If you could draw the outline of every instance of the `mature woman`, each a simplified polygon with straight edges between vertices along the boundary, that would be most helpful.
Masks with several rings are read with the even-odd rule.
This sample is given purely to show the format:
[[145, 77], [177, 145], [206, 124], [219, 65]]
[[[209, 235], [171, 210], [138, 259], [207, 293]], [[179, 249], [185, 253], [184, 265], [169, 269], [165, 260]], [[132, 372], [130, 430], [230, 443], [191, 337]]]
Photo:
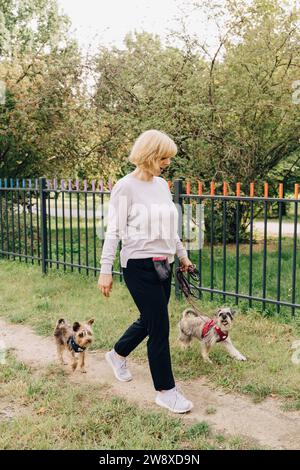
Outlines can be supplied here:
[[121, 261], [125, 283], [140, 313], [139, 319], [133, 323], [116, 343], [111, 351], [106, 353], [106, 359], [111, 366], [117, 379], [121, 381], [131, 381], [132, 376], [126, 365], [126, 357], [148, 336], [147, 348], [149, 365], [155, 389], [158, 393], [155, 400], [156, 404], [177, 413], [184, 413], [192, 410], [193, 404], [180, 393], [175, 385], [172, 369], [169, 345], [169, 328], [168, 307], [175, 253], [179, 257], [180, 263], [185, 272], [192, 263], [177, 233], [178, 221], [178, 213], [167, 183], [160, 175], [170, 163], [172, 157], [178, 152], [174, 141], [164, 133], [157, 130], [148, 130], [141, 134], [134, 143], [128, 160], [135, 165], [136, 169], [117, 181], [111, 192], [109, 204], [107, 229], [100, 262], [101, 266], [98, 286], [102, 293], [108, 297], [112, 288], [112, 268], [119, 240], [122, 240]]

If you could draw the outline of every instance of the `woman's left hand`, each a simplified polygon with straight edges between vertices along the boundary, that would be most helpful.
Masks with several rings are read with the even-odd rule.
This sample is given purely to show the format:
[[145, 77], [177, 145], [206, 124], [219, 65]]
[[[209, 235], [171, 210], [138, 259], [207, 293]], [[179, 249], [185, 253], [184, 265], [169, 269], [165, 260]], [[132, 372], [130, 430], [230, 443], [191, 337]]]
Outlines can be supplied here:
[[183, 268], [183, 272], [187, 272], [188, 270], [188, 268], [191, 264], [193, 267], [193, 264], [189, 259], [188, 257], [183, 257], [181, 258], [180, 259], [180, 267]]

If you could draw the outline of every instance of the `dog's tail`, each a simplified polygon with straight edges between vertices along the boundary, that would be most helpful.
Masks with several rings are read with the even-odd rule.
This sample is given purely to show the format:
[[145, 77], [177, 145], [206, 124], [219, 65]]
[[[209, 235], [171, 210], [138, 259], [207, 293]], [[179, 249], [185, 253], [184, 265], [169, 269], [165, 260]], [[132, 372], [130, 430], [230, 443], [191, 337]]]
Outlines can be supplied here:
[[66, 321], [62, 318], [57, 321], [54, 332], [54, 336], [58, 336], [61, 335], [62, 330], [67, 326]]
[[186, 308], [182, 313], [182, 317], [178, 325], [180, 333], [179, 340], [188, 345], [192, 338], [191, 333], [192, 335], [192, 330], [190, 326], [190, 322], [186, 321], [190, 318], [194, 318], [198, 317], [197, 313], [191, 308]]
[[184, 319], [188, 317], [197, 317], [199, 316], [194, 310], [190, 308], [186, 308], [183, 312], [182, 315], [182, 319]]

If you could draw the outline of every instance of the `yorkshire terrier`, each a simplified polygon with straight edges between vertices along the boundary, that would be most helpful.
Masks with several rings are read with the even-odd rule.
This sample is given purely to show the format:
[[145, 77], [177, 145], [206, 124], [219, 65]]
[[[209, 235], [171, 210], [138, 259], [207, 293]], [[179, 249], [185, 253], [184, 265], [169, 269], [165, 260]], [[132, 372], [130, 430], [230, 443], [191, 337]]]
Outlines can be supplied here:
[[81, 372], [85, 374], [85, 354], [86, 350], [91, 344], [93, 340], [93, 332], [91, 326], [94, 322], [94, 319], [91, 319], [86, 322], [81, 323], [77, 322], [74, 322], [73, 327], [64, 319], [59, 319], [54, 330], [54, 336], [56, 341], [58, 358], [62, 365], [66, 365], [63, 358], [64, 350], [68, 350], [71, 355], [72, 361], [72, 368], [73, 372], [76, 370], [79, 360]]
[[233, 345], [229, 336], [229, 332], [232, 326], [235, 313], [231, 308], [225, 308], [227, 307], [218, 309], [218, 310], [214, 318], [212, 319], [204, 315], [197, 314], [194, 309], [190, 308], [185, 309], [182, 314], [182, 318], [179, 323], [180, 334], [179, 339], [183, 347], [187, 348], [193, 338], [197, 338], [200, 342], [202, 358], [207, 362], [212, 363], [209, 357], [209, 352], [214, 345], [219, 342], [224, 345], [225, 348], [231, 357], [240, 361], [245, 361], [246, 357], [241, 354]]

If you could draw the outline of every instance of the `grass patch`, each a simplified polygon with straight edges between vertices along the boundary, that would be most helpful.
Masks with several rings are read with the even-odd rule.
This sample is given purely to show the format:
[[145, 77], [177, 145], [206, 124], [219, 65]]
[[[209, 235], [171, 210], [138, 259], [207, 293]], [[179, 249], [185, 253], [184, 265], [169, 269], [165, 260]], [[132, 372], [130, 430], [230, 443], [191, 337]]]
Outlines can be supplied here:
[[[63, 262], [98, 268], [105, 234], [104, 219], [101, 219], [100, 202], [99, 196], [97, 194], [94, 207], [92, 197], [85, 194], [79, 195], [79, 208], [84, 210], [77, 215], [77, 196], [73, 194], [72, 210], [76, 212], [70, 220], [69, 195], [65, 193], [65, 219], [61, 218], [62, 196], [60, 195], [58, 202], [58, 215], [56, 219], [53, 215], [47, 219], [48, 255], [51, 260], [50, 265], [52, 269], [80, 271], [84, 274], [88, 272], [88, 268], [63, 266]], [[19, 238], [17, 219], [15, 217], [14, 243], [11, 232], [7, 241], [7, 234], [5, 228], [2, 241], [4, 250], [36, 256], [40, 255], [37, 240], [37, 221], [36, 214], [32, 214], [34, 231], [32, 235], [30, 228], [30, 217], [27, 213], [27, 232], [26, 237], [22, 228]], [[292, 302], [293, 250], [293, 239], [289, 237], [282, 237], [280, 272], [280, 298], [284, 301]], [[277, 238], [268, 235], [267, 246], [266, 273], [266, 298], [277, 299], [278, 255], [279, 246]], [[252, 268], [252, 296], [262, 297], [263, 267], [263, 245], [260, 233], [253, 245]], [[249, 295], [249, 276], [250, 266], [249, 243], [239, 244], [239, 293]], [[226, 243], [226, 283], [225, 290], [234, 292], [236, 285], [236, 247], [234, 243]], [[223, 279], [224, 253], [222, 244], [214, 244], [214, 272], [213, 278], [214, 289], [223, 289]], [[210, 275], [211, 265], [210, 233], [206, 232], [205, 237], [205, 243], [201, 253], [202, 259], [202, 282], [204, 287], [210, 287], [211, 283]], [[277, 311], [277, 305], [267, 305], [263, 313], [267, 315], [275, 315]], [[114, 270], [119, 272], [119, 247], [115, 255]], [[291, 316], [291, 308], [281, 306], [281, 315]], [[189, 256], [193, 262], [198, 264], [198, 255], [197, 251], [192, 251]], [[300, 290], [296, 288], [295, 297], [295, 302], [300, 304]], [[296, 272], [300, 272], [300, 257], [296, 256]], [[252, 306], [261, 311], [261, 302], [253, 301]], [[214, 298], [219, 301], [223, 300], [222, 295], [214, 293]], [[203, 298], [208, 301], [211, 293], [203, 292]], [[250, 303], [242, 301], [240, 305], [247, 308]], [[299, 252], [300, 240], [298, 236], [296, 248]], [[88, 218], [85, 220], [85, 206], [88, 211]], [[92, 216], [93, 209], [96, 209], [95, 221]], [[108, 203], [108, 194], [103, 200]], [[9, 217], [10, 232], [12, 224]], [[232, 297], [228, 297], [229, 302], [234, 299]], [[50, 200], [53, 209], [54, 201]], [[87, 205], [84, 201], [87, 196]], [[93, 275], [91, 268], [89, 273]]]
[[181, 419], [171, 417], [162, 412], [146, 412], [120, 398], [112, 396], [108, 389], [104, 386], [70, 384], [63, 370], [53, 365], [48, 367], [39, 374], [24, 364], [17, 361], [12, 354], [9, 354], [5, 365], [0, 366], [0, 402], [8, 396], [14, 412], [6, 419], [0, 419], [0, 449], [7, 449], [123, 449], [141, 449], [145, 450], [160, 449], [244, 449], [253, 448], [252, 444], [239, 437], [225, 437], [221, 440], [210, 431], [206, 423], [190, 426], [186, 425]]
[[296, 400], [298, 401], [289, 402], [285, 403], [282, 408], [283, 408], [284, 411], [300, 411], [300, 400]]
[[[249, 359], [245, 363], [232, 360], [219, 344], [211, 352], [212, 365], [203, 362], [200, 356], [198, 341], [193, 341], [191, 348], [185, 351], [181, 350], [177, 340], [178, 332], [177, 324], [181, 316], [181, 312], [188, 305], [184, 300], [176, 300], [173, 290], [170, 301], [169, 308], [171, 330], [170, 334], [171, 350], [175, 379], [188, 380], [206, 376], [211, 383], [228, 391], [244, 393], [259, 401], [272, 394], [282, 397], [289, 406], [300, 401], [299, 366], [292, 362], [292, 344], [300, 335], [299, 318], [280, 316], [264, 317], [253, 309], [238, 315], [231, 336], [237, 348]], [[42, 276], [39, 267], [22, 263], [0, 260], [0, 287], [1, 315], [11, 322], [29, 324], [41, 335], [52, 335], [57, 318], [65, 317], [70, 321], [95, 318], [95, 341], [92, 348], [106, 350], [111, 348], [122, 333], [140, 314], [124, 283], [120, 283], [118, 278], [114, 279], [113, 292], [109, 298], [105, 298], [96, 287], [96, 279], [74, 272], [50, 271], [47, 276]], [[131, 355], [132, 359], [145, 365], [147, 359], [146, 340]], [[199, 302], [199, 307], [211, 316], [219, 304], [215, 302]]]
[[208, 437], [210, 433], [211, 432], [208, 424], [204, 421], [199, 423], [198, 423], [190, 427], [187, 433], [188, 437], [192, 440], [198, 439], [200, 436]]

